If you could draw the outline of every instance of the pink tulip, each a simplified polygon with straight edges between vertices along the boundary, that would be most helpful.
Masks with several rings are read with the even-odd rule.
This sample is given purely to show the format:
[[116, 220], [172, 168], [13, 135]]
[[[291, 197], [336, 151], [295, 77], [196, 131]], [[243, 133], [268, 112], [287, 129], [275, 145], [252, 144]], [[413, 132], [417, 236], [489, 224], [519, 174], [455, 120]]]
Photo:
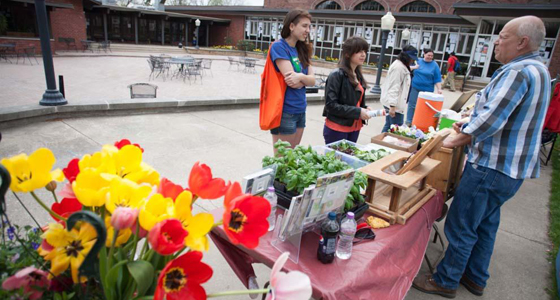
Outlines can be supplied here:
[[23, 288], [24, 295], [26, 295], [30, 300], [34, 300], [41, 299], [44, 290], [48, 288], [50, 284], [50, 280], [48, 278], [48, 273], [44, 271], [37, 269], [34, 267], [26, 267], [4, 281], [2, 285], [3, 289], [8, 291]]
[[77, 198], [74, 192], [73, 191], [72, 184], [70, 183], [68, 183], [63, 186], [62, 190], [59, 191], [59, 196], [63, 198]]
[[298, 271], [294, 271], [287, 273], [281, 271], [289, 256], [289, 252], [284, 252], [276, 261], [272, 269], [270, 277], [271, 277], [270, 284], [272, 292], [267, 295], [267, 300], [307, 300], [311, 298], [312, 294], [312, 289], [309, 277], [305, 274]]
[[117, 230], [121, 230], [131, 228], [135, 223], [139, 213], [138, 209], [134, 209], [129, 207], [117, 207], [114, 211], [111, 217], [111, 225]]

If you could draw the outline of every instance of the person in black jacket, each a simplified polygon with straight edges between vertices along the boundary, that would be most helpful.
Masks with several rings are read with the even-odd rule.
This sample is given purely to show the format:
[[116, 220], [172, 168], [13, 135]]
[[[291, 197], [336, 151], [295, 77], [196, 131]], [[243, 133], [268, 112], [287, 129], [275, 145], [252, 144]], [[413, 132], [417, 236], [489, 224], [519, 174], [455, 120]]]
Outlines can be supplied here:
[[360, 130], [365, 122], [370, 118], [367, 113], [370, 109], [366, 105], [364, 96], [367, 85], [361, 71], [361, 66], [364, 62], [369, 46], [366, 40], [360, 37], [355, 36], [346, 40], [342, 47], [342, 53], [338, 69], [334, 70], [329, 76], [326, 82], [325, 91], [325, 107], [322, 115], [326, 117], [323, 133], [326, 144], [345, 139], [353, 142], [357, 141]]

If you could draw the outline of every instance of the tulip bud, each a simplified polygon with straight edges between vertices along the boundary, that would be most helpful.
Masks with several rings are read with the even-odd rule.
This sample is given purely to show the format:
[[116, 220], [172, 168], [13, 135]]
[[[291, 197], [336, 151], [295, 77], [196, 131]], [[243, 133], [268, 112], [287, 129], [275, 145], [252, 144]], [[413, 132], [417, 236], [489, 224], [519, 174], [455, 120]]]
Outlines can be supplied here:
[[114, 211], [111, 217], [111, 225], [117, 230], [127, 229], [132, 227], [136, 221], [138, 214], [139, 213], [137, 209], [133, 209], [128, 207], [117, 207]]
[[54, 181], [52, 181], [48, 183], [45, 187], [48, 191], [53, 192], [55, 191], [57, 187], [57, 183]]

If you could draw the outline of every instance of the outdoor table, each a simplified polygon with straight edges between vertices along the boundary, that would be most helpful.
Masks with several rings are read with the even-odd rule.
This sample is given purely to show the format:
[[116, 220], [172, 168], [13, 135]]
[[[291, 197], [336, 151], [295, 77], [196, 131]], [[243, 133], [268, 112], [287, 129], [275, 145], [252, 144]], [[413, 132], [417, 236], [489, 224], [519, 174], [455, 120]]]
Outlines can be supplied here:
[[8, 44], [4, 43], [6, 44], [0, 44], [0, 60], [2, 59], [12, 62], [8, 59], [8, 55], [11, 54], [15, 54], [15, 50], [16, 46], [15, 44]]
[[[384, 299], [403, 299], [410, 288], [413, 280], [420, 269], [430, 236], [433, 222], [440, 216], [444, 200], [440, 191], [403, 225], [395, 224], [387, 228], [375, 230], [376, 238], [372, 241], [364, 241], [353, 246], [352, 257], [348, 260], [335, 259], [331, 264], [322, 264], [316, 257], [319, 236], [312, 232], [305, 233], [302, 239], [298, 265], [289, 260], [284, 267], [285, 272], [297, 270], [307, 274], [310, 278], [315, 299], [357, 300]], [[221, 225], [211, 231], [210, 236], [232, 269], [247, 288], [249, 277], [255, 276], [251, 263], [263, 263], [271, 268], [281, 253], [271, 245], [272, 237], [272, 232], [268, 233], [260, 239], [259, 246], [254, 249], [248, 249], [240, 245], [234, 245], [229, 242]], [[216, 220], [222, 220], [223, 208], [211, 212]]]
[[188, 65], [196, 63], [195, 62], [194, 58], [190, 57], [174, 57], [170, 59], [165, 61], [165, 63], [169, 64], [173, 64], [180, 65], [180, 66], [177, 70], [176, 74], [173, 76], [171, 77], [178, 77], [178, 75], [182, 73], [184, 69], [184, 65]]

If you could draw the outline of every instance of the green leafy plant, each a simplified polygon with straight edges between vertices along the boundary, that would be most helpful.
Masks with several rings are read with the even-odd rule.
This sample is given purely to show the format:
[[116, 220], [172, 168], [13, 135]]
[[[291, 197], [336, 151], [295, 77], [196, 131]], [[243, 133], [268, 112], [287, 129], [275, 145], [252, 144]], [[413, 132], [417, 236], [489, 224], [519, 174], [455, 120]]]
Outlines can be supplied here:
[[369, 162], [374, 162], [389, 154], [389, 152], [384, 149], [375, 150], [373, 149], [368, 151], [362, 150], [351, 144], [346, 141], [342, 141], [337, 144], [329, 146], [331, 148], [335, 150], [355, 157], [361, 160]]
[[[274, 157], [266, 156], [262, 160], [263, 167], [277, 164], [277, 170], [275, 180], [286, 185], [287, 190], [300, 195], [306, 187], [316, 183], [317, 178], [322, 176], [351, 168], [349, 165], [337, 159], [335, 151], [330, 152], [325, 155], [320, 155], [310, 147], [297, 146], [293, 149], [289, 148], [289, 142], [279, 141], [273, 146], [277, 149], [277, 153]], [[367, 188], [367, 176], [360, 172], [356, 172], [353, 186], [345, 202], [345, 209], [348, 210], [357, 205], [364, 202], [364, 197], [359, 190]]]
[[255, 46], [253, 42], [246, 40], [239, 40], [237, 43], [237, 49], [243, 51], [253, 51], [254, 48], [255, 50]]
[[0, 15], [0, 34], [6, 34], [6, 33], [8, 26], [7, 19], [4, 15]]

